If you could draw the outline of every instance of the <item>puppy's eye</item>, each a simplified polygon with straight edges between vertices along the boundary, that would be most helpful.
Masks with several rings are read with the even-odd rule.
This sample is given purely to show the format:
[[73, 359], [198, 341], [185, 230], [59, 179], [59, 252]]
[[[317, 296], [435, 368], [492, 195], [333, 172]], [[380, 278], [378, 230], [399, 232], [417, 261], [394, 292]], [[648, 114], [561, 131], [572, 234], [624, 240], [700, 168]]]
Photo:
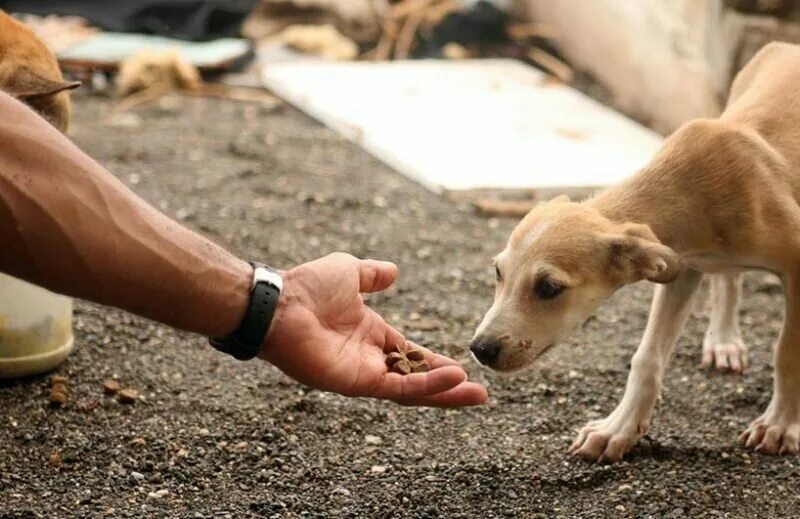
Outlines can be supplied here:
[[496, 264], [495, 267], [496, 281], [501, 281], [502, 279], [501, 273], [499, 268]]
[[537, 298], [545, 300], [553, 299], [559, 296], [563, 292], [564, 288], [563, 286], [553, 281], [546, 278], [544, 278], [537, 281], [534, 287], [534, 291]]

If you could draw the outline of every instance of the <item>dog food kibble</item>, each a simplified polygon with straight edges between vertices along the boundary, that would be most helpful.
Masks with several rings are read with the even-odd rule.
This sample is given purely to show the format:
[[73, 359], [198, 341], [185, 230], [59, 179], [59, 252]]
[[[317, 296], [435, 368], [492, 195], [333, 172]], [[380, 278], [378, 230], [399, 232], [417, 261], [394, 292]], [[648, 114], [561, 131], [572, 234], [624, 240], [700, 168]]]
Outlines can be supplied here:
[[119, 392], [121, 388], [120, 384], [117, 380], [111, 379], [107, 379], [103, 384], [104, 392], [108, 395], [113, 395]]
[[56, 407], [60, 407], [66, 404], [68, 400], [68, 396], [67, 392], [52, 390], [49, 396], [49, 401], [52, 406]]
[[389, 371], [405, 375], [416, 373], [427, 372], [430, 368], [426, 360], [422, 351], [407, 347], [396, 345], [393, 350], [387, 355], [386, 362]]
[[64, 376], [58, 375], [54, 375], [50, 377], [50, 384], [51, 386], [62, 385], [67, 385], [69, 382], [68, 378]]
[[60, 407], [66, 404], [69, 397], [68, 382], [68, 378], [60, 375], [54, 375], [49, 378], [50, 387], [50, 391], [48, 399], [52, 407]]
[[119, 403], [131, 404], [135, 402], [138, 398], [138, 393], [135, 389], [125, 388], [127, 389], [121, 389], [117, 394]]
[[59, 468], [63, 465], [63, 461], [61, 456], [59, 452], [55, 452], [51, 453], [48, 460], [50, 464], [54, 467]]

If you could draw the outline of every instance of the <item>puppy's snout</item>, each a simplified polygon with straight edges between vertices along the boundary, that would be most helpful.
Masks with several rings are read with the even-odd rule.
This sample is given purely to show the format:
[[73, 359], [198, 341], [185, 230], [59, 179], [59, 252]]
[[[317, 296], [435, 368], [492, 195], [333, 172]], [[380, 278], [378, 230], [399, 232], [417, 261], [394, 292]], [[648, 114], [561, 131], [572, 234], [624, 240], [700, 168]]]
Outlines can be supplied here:
[[478, 361], [479, 362], [484, 365], [490, 365], [496, 361], [499, 356], [502, 346], [500, 341], [478, 337], [470, 344], [470, 350]]

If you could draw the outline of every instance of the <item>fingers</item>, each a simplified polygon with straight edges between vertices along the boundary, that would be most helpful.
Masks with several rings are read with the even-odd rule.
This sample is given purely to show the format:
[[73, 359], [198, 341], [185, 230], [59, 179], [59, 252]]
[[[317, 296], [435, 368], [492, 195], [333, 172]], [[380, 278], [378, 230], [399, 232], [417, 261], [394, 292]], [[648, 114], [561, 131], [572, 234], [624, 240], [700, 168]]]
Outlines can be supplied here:
[[407, 406], [421, 406], [446, 408], [472, 406], [483, 405], [488, 399], [488, 394], [486, 389], [482, 385], [472, 382], [463, 382], [457, 386], [444, 392], [419, 398], [402, 400], [396, 400], [396, 403]]
[[358, 264], [360, 292], [364, 293], [381, 291], [391, 286], [395, 281], [398, 274], [398, 268], [394, 263], [367, 259], [369, 260], [359, 260]]
[[384, 374], [379, 384], [368, 396], [397, 401], [409, 401], [444, 392], [457, 386], [466, 380], [466, 373], [460, 367], [452, 366], [445, 366], [423, 373], [415, 373], [404, 375], [388, 372]]

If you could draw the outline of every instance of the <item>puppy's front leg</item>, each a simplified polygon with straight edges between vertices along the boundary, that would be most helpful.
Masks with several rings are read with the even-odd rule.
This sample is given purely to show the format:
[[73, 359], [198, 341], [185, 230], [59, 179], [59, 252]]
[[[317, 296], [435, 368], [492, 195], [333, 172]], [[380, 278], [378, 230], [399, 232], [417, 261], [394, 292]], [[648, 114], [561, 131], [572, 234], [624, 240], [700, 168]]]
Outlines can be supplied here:
[[673, 283], [656, 286], [655, 293], [647, 326], [640, 344], [632, 359], [631, 368], [623, 398], [617, 407], [607, 418], [591, 422], [581, 430], [569, 451], [587, 460], [600, 460], [617, 461], [623, 457], [648, 430], [652, 412], [660, 390], [663, 373], [679, 334], [691, 309], [691, 303], [702, 278], [702, 273], [692, 270], [685, 270]]

